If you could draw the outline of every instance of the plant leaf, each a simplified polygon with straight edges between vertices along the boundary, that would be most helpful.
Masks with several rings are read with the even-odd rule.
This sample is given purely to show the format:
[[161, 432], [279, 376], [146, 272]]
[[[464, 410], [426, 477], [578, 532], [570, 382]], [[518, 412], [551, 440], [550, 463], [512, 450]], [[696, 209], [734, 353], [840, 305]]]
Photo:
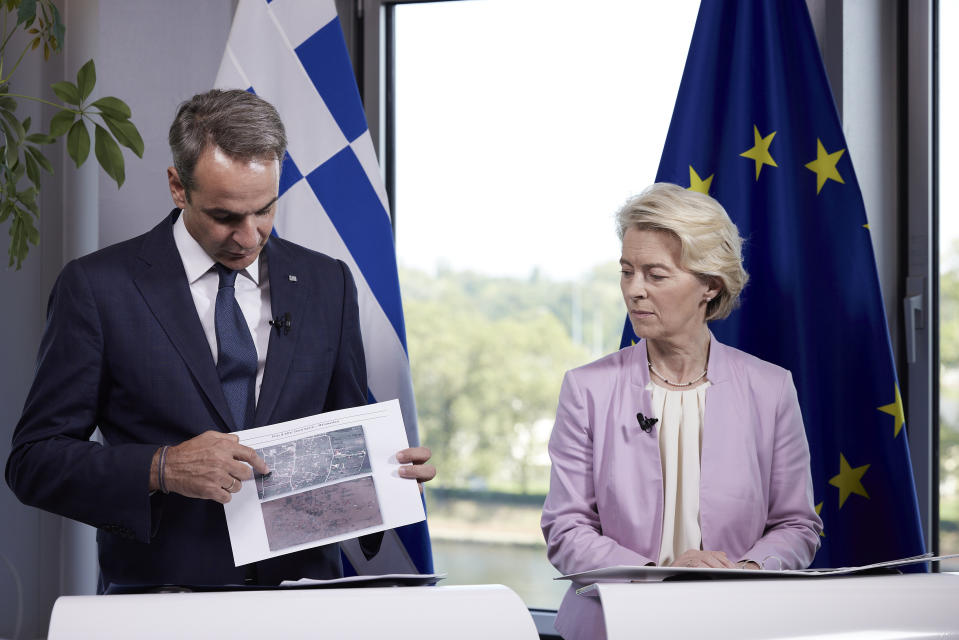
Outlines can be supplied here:
[[13, 208], [13, 218], [10, 228], [11, 243], [9, 251], [10, 258], [9, 265], [12, 266], [16, 260], [16, 269], [19, 270], [27, 254], [28, 249], [27, 244], [28, 239], [35, 246], [39, 240], [39, 233], [34, 225], [30, 216], [18, 208]]
[[52, 14], [52, 31], [54, 39], [53, 40], [52, 45], [55, 51], [60, 51], [64, 40], [65, 28], [61, 20], [60, 14], [55, 4], [51, 3], [50, 6]]
[[79, 92], [81, 102], [89, 96], [95, 86], [96, 80], [96, 73], [94, 61], [90, 58], [79, 70], [77, 76], [77, 85]]
[[10, 128], [5, 130], [13, 134], [18, 142], [23, 139], [25, 133], [21, 123], [12, 112], [0, 108], [0, 116]]
[[32, 118], [28, 116], [27, 118], [23, 120], [22, 125], [25, 133], [29, 132], [32, 122]]
[[10, 111], [15, 111], [17, 107], [17, 103], [15, 99], [4, 94], [0, 94], [0, 109], [4, 109]]
[[29, 218], [25, 218], [25, 222], [27, 229], [28, 235], [28, 239], [33, 246], [37, 246], [39, 242], [39, 232]]
[[26, 229], [27, 237], [30, 243], [36, 246], [39, 241], [39, 232], [34, 225], [30, 217], [28, 216], [23, 216], [24, 224]]
[[51, 118], [49, 135], [54, 138], [58, 138], [68, 131], [73, 123], [77, 115], [73, 112], [68, 110], [62, 110], [56, 114]]
[[[21, 180], [25, 173], [25, 164], [19, 160], [19, 155], [14, 158], [15, 162], [12, 172], [13, 176], [13, 180], [10, 184], [14, 185], [18, 184]], [[16, 149], [17, 153], [19, 154], [19, 149]]]
[[[13, 169], [17, 164], [19, 159], [18, 146], [13, 144], [9, 139], [5, 151], [5, 159], [7, 166]], [[16, 176], [14, 178], [16, 181]]]
[[96, 107], [102, 112], [112, 117], [117, 120], [128, 120], [131, 115], [131, 111], [128, 105], [124, 102], [116, 97], [109, 96], [98, 99], [90, 105]]
[[23, 203], [28, 205], [36, 202], [37, 191], [36, 187], [32, 186], [27, 189], [17, 194], [18, 199]]
[[39, 166], [44, 169], [48, 173], [53, 174], [53, 168], [50, 162], [38, 148], [27, 145], [25, 148], [28, 155], [32, 156]]
[[89, 134], [81, 117], [70, 128], [67, 138], [67, 149], [68, 153], [75, 163], [78, 168], [83, 164], [89, 155], [90, 147], [90, 139]]
[[[63, 81], [51, 84], [51, 87], [59, 99], [67, 104], [78, 105], [81, 103], [80, 93], [78, 87], [69, 81]], [[46, 45], [45, 46], [45, 55], [48, 57]]]
[[27, 205], [28, 210], [33, 213], [34, 217], [39, 218], [40, 214], [39, 210], [39, 206], [35, 200]]
[[40, 170], [36, 160], [29, 152], [24, 155], [27, 176], [32, 183], [38, 187], [40, 186]]
[[18, 17], [17, 24], [27, 23], [33, 20], [36, 15], [36, 0], [22, 0], [18, 9]]
[[132, 150], [138, 157], [142, 158], [144, 150], [144, 143], [137, 129], [133, 123], [128, 120], [118, 121], [105, 113], [101, 113], [101, 116], [113, 135], [120, 144]]
[[[12, 170], [17, 162], [19, 144], [5, 119], [0, 119], [0, 127], [4, 135], [6, 143], [2, 149], [2, 153], [5, 166]], [[16, 184], [16, 177], [11, 175], [2, 182]]]
[[103, 168], [117, 183], [118, 188], [121, 187], [125, 179], [124, 159], [122, 153], [118, 144], [110, 135], [108, 131], [99, 125], [95, 125], [95, 154], [100, 164]]
[[50, 144], [56, 141], [55, 137], [42, 133], [35, 133], [27, 136], [26, 141], [31, 143], [38, 144]]

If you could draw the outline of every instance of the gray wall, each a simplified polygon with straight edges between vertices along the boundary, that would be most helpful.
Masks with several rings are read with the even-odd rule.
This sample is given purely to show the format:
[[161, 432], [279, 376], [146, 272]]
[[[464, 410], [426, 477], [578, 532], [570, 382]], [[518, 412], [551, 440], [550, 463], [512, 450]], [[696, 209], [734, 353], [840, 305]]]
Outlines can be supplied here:
[[142, 160], [128, 153], [126, 182], [121, 189], [102, 171], [99, 179], [100, 209], [99, 246], [106, 246], [146, 231], [174, 207], [167, 187], [166, 170], [172, 161], [166, 141], [168, 129], [179, 103], [193, 95], [212, 87], [226, 43], [235, 6], [234, 0], [197, 2], [189, 0], [100, 0], [98, 75], [100, 94], [122, 96], [131, 107], [134, 121], [145, 141], [146, 149]]

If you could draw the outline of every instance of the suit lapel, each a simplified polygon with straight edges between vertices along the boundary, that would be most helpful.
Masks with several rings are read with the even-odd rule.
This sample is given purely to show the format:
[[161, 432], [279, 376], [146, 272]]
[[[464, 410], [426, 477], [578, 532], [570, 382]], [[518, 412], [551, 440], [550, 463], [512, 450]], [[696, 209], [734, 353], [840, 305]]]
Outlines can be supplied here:
[[635, 439], [642, 453], [642, 463], [640, 467], [645, 475], [644, 482], [656, 482], [662, 485], [662, 477], [659, 456], [658, 431], [661, 425], [655, 424], [650, 432], [643, 432], [639, 423], [639, 415], [652, 419], [655, 414], [652, 404], [652, 394], [648, 387], [650, 381], [647, 363], [647, 344], [644, 339], [635, 345], [628, 348], [626, 356], [628, 360], [626, 366], [630, 376], [630, 391], [627, 396], [630, 403], [626, 420], [627, 432]]
[[198, 317], [180, 256], [171, 232], [179, 210], [175, 210], [172, 214], [146, 236], [140, 253], [141, 267], [134, 276], [134, 282], [147, 304], [211, 404], [220, 416], [223, 430], [228, 431], [232, 420], [215, 367], [209, 345]]
[[630, 379], [633, 394], [639, 401], [638, 411], [648, 417], [653, 415], [651, 399], [651, 393], [647, 388], [650, 381], [648, 366], [647, 345], [646, 340], [642, 340], [635, 345], [629, 348], [627, 369], [630, 373]]
[[729, 541], [719, 538], [726, 527], [729, 495], [728, 488], [730, 476], [745, 472], [742, 456], [745, 452], [744, 443], [740, 436], [739, 426], [748, 423], [746, 402], [732, 381], [729, 358], [730, 349], [721, 343], [710, 333], [711, 342], [707, 370], [711, 385], [706, 394], [701, 446], [700, 483], [700, 524], [703, 548], [723, 548]]
[[299, 272], [286, 246], [276, 238], [271, 238], [264, 249], [268, 265], [272, 314], [275, 318], [289, 313], [292, 324], [288, 331], [275, 329], [271, 331], [264, 374], [254, 416], [254, 426], [262, 426], [270, 422], [287, 376], [298, 338], [304, 328], [305, 314], [304, 304], [312, 287], [306, 272]]

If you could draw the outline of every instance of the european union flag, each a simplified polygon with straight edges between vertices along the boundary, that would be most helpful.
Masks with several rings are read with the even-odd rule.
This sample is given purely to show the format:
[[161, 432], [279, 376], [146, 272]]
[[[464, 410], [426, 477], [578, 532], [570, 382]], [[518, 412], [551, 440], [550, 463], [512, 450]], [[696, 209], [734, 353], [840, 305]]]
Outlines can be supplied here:
[[[656, 180], [678, 184], [712, 195], [725, 207], [745, 239], [744, 258], [751, 280], [742, 296], [742, 307], [712, 329], [719, 340], [793, 371], [811, 451], [815, 500], [826, 530], [814, 566], [831, 567], [861, 565], [925, 552], [904, 425], [904, 412], [892, 354], [865, 208], [804, 0], [713, 0], [702, 3]], [[624, 345], [636, 339], [627, 321]]]

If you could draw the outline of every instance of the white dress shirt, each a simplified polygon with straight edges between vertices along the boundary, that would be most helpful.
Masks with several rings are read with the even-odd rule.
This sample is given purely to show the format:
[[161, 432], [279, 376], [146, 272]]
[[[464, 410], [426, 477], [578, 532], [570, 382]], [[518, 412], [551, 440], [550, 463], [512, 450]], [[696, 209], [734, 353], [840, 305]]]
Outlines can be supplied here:
[[[214, 363], [218, 360], [218, 349], [215, 327], [215, 305], [219, 284], [219, 277], [214, 267], [215, 262], [186, 229], [182, 210], [174, 225], [174, 240], [184, 267], [197, 313], [209, 344]], [[258, 357], [255, 391], [255, 396], [258, 400], [264, 370], [271, 328], [269, 322], [272, 318], [272, 313], [267, 261], [263, 252], [247, 268], [238, 272], [235, 284], [235, 296], [251, 332]]]

